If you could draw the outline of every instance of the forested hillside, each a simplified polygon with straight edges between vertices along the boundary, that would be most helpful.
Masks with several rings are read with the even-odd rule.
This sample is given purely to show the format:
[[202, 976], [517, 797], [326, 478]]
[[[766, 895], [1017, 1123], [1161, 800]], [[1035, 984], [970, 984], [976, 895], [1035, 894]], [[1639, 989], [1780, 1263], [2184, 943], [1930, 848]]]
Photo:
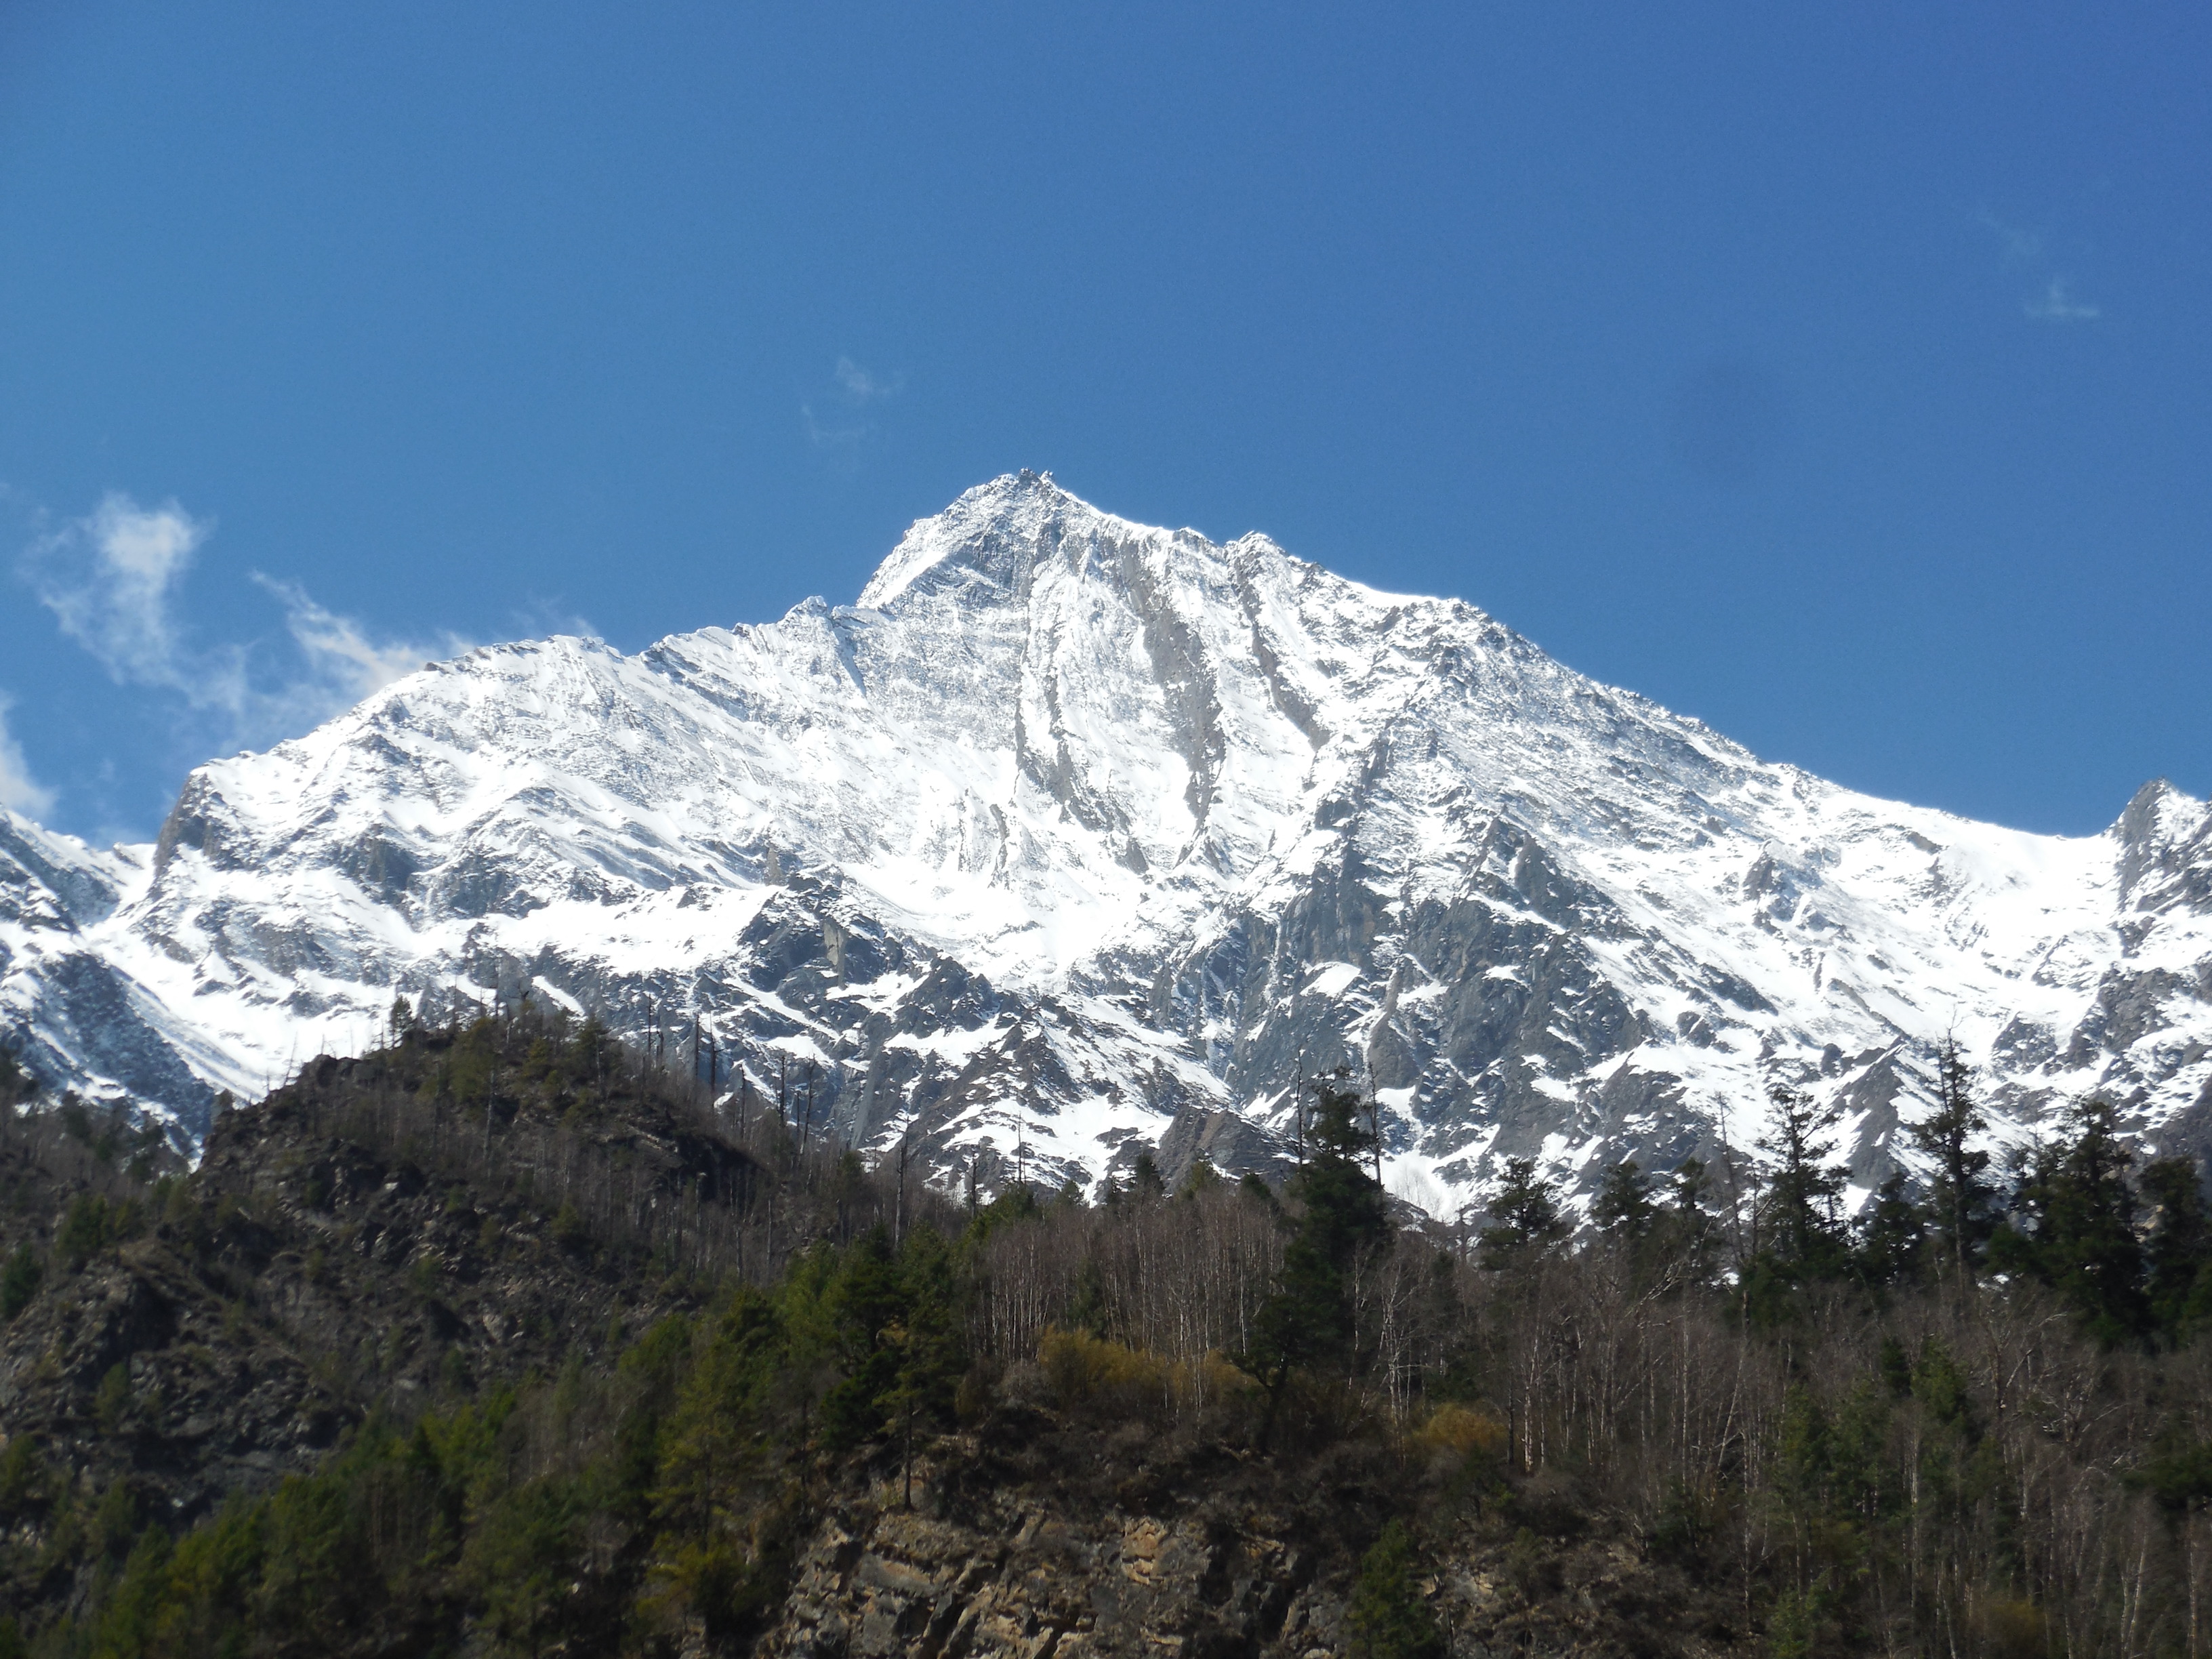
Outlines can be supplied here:
[[1617, 1166], [1579, 1237], [1532, 1164], [1519, 1163], [1479, 1224], [1415, 1226], [1376, 1182], [1371, 1105], [1329, 1077], [1308, 1090], [1297, 1171], [1278, 1188], [1198, 1168], [1170, 1192], [1151, 1164], [1091, 1193], [964, 1182], [948, 1191], [818, 1139], [801, 1098], [707, 1097], [585, 1024], [536, 1011], [430, 1030], [400, 1009], [377, 1053], [314, 1063], [263, 1103], [219, 1115], [198, 1170], [81, 1106], [25, 1113], [29, 1079], [0, 1071], [5, 1336], [0, 1353], [0, 1654], [1698, 1654], [2194, 1655], [2205, 1649], [2212, 1547], [2212, 1280], [2196, 1167], [2134, 1157], [2109, 1108], [2091, 1100], [2018, 1170], [1992, 1169], [1978, 1146], [1973, 1077], [1952, 1056], [1920, 1141], [1932, 1181], [1891, 1183], [1848, 1225], [1826, 1114], [1778, 1091], [1759, 1147], [1662, 1172]]

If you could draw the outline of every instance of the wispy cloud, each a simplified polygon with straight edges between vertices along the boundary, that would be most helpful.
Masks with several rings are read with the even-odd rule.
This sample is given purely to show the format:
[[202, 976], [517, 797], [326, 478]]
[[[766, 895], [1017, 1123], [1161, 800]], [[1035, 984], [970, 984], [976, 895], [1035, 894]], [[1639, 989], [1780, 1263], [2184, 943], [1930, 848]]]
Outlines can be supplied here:
[[2102, 314], [2098, 306], [2075, 300], [2069, 292], [2069, 279], [2063, 276], [2053, 276], [2041, 295], [2031, 296], [2024, 304], [2025, 313], [2033, 319], [2058, 323], [2094, 320]]
[[2043, 286], [2022, 300], [2024, 315], [2040, 322], [2067, 323], [2094, 321], [2102, 315], [2100, 306], [2079, 299], [2072, 292], [2072, 276], [2055, 270], [2046, 252], [2048, 239], [2044, 230], [2023, 228], [2001, 219], [1985, 207], [1974, 215], [1975, 221], [1998, 239], [2005, 264], [2026, 267]]
[[2045, 240], [2043, 232], [2018, 228], [2001, 220], [1984, 207], [1976, 214], [1977, 221], [1998, 238], [2005, 251], [2005, 257], [2010, 261], [2021, 262], [2039, 260], [2042, 255]]
[[174, 592], [214, 525], [194, 519], [173, 501], [152, 509], [142, 508], [127, 495], [110, 493], [90, 514], [33, 544], [24, 571], [65, 634], [89, 652], [117, 682], [164, 688], [182, 695], [194, 706], [237, 709], [246, 696], [242, 650], [195, 653], [184, 646], [173, 611]]
[[895, 373], [887, 377], [878, 377], [846, 356], [840, 356], [834, 372], [836, 380], [855, 402], [863, 404], [886, 399], [896, 395], [904, 388], [904, 373]]
[[802, 401], [800, 407], [801, 423], [810, 442], [818, 448], [836, 448], [856, 443], [872, 428], [869, 423], [830, 425], [818, 419], [811, 404]]
[[880, 375], [845, 356], [839, 356], [831, 373], [832, 386], [820, 388], [818, 395], [802, 398], [799, 405], [800, 426], [809, 442], [818, 450], [851, 450], [875, 429], [873, 422], [862, 417], [860, 411], [896, 397], [904, 388], [906, 378], [902, 371]]
[[302, 731], [354, 703], [432, 657], [465, 649], [468, 642], [447, 633], [433, 643], [374, 639], [358, 622], [325, 610], [296, 584], [254, 574], [253, 580], [281, 604], [295, 660], [256, 672], [257, 648], [246, 643], [196, 644], [178, 616], [176, 601], [194, 556], [213, 530], [212, 521], [195, 519], [174, 501], [148, 509], [122, 494], [110, 494], [92, 514], [35, 541], [24, 558], [23, 573], [66, 635], [86, 648], [117, 683], [167, 691], [190, 708], [220, 719], [231, 742], [260, 743]]
[[21, 750], [9, 729], [7, 717], [14, 703], [5, 693], [0, 693], [0, 805], [33, 817], [41, 817], [52, 810], [56, 798], [54, 791], [39, 784], [32, 775]]

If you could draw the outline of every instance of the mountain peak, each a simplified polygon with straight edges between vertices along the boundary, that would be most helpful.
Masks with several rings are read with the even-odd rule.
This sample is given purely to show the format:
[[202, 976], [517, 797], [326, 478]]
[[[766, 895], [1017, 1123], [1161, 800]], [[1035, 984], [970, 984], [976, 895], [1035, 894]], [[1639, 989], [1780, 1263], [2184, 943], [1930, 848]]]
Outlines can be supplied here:
[[526, 997], [586, 1012], [679, 1067], [699, 1042], [723, 1075], [781, 1098], [805, 1075], [810, 1121], [864, 1149], [903, 1143], [938, 1170], [1011, 1164], [1054, 1183], [1188, 1144], [1240, 1114], [1254, 1160], [1290, 1128], [1297, 1079], [1351, 1065], [1375, 1093], [1393, 1179], [1431, 1209], [1480, 1199], [1506, 1158], [1530, 1157], [1571, 1185], [1627, 1156], [1654, 1170], [1747, 1140], [1776, 1081], [1849, 1110], [1859, 1186], [1886, 1174], [1897, 1127], [1925, 1108], [1935, 1046], [1956, 1032], [2004, 1138], [2069, 1097], [2100, 1087], [2159, 1125], [2212, 1080], [2212, 823], [2200, 803], [2150, 785], [2113, 835], [2063, 841], [1950, 819], [1819, 782], [1563, 667], [1473, 607], [1363, 588], [1251, 535], [1227, 544], [1109, 515], [1035, 471], [995, 477], [911, 526], [849, 611], [811, 601], [780, 624], [675, 636], [636, 656], [574, 643], [477, 652], [404, 682], [302, 742], [197, 770], [159, 858], [115, 866], [18, 834], [0, 850], [0, 1030], [49, 1084], [164, 1109], [197, 1134], [213, 1086], [252, 1094], [318, 1048], [357, 1048], [402, 994], [443, 1023]]
[[860, 609], [888, 610], [916, 586], [978, 585], [1014, 595], [1026, 591], [1030, 574], [1040, 560], [1054, 554], [1071, 535], [1081, 538], [1104, 530], [1139, 538], [1164, 533], [1105, 513], [1056, 483], [1051, 473], [1023, 469], [970, 489], [938, 514], [916, 520], [867, 583], [856, 603]]

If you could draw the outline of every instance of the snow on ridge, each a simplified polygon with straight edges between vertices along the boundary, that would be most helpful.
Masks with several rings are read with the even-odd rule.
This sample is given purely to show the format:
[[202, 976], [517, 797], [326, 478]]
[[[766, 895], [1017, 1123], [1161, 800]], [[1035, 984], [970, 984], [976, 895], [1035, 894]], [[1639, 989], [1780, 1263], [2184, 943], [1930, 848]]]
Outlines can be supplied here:
[[1861, 795], [1758, 757], [1698, 722], [1581, 677], [1470, 605], [1364, 589], [1250, 534], [1224, 545], [1104, 514], [1035, 473], [997, 478], [909, 529], [850, 608], [811, 599], [771, 623], [672, 635], [635, 656], [573, 638], [489, 647], [405, 677], [302, 739], [198, 769], [153, 855], [40, 854], [105, 875], [115, 900], [69, 947], [127, 981], [149, 1012], [143, 1069], [169, 1064], [161, 1093], [71, 1050], [59, 957], [26, 946], [50, 878], [0, 879], [0, 1021], [49, 1032], [49, 1060], [198, 1129], [184, 1076], [245, 1093], [324, 1042], [372, 1031], [393, 994], [479, 1001], [539, 986], [641, 1036], [700, 1018], [760, 1084], [796, 1043], [824, 1060], [838, 1132], [865, 1146], [912, 1133], [940, 1164], [1009, 1151], [1086, 1180], [1174, 1123], [1248, 1114], [1231, 1157], [1265, 1162], [1299, 1067], [1357, 1066], [1384, 1100], [1394, 1176], [1458, 1206], [1482, 1191], [1504, 1156], [1538, 1156], [1578, 1184], [1617, 1155], [1656, 1165], [1750, 1139], [1767, 1081], [1802, 1082], [1850, 1108], [1858, 1177], [1870, 1182], [1924, 1097], [1931, 1046], [1953, 1034], [1982, 1069], [2011, 1136], [2082, 1088], [2113, 1090], [2154, 1133], [2212, 1088], [2212, 931], [2205, 805], [2150, 788], [2100, 836], [2040, 837]]

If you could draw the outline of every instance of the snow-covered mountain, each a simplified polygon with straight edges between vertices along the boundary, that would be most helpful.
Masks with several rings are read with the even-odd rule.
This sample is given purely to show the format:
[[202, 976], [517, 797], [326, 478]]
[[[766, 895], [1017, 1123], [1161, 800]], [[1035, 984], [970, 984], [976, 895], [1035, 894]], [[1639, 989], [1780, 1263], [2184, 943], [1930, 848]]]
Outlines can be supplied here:
[[1747, 1145], [1776, 1079], [1842, 1100], [1860, 1178], [1880, 1175], [1899, 1119], [1924, 1109], [1934, 1044], [1954, 1033], [2012, 1136], [2083, 1091], [2110, 1091], [2153, 1136], [2190, 1138], [2212, 1109], [2212, 811], [2155, 781], [2100, 836], [2039, 837], [1866, 797], [1758, 758], [1695, 721], [1581, 677], [1465, 603], [1376, 593], [1249, 536], [1228, 544], [1124, 522], [1029, 472], [994, 481], [912, 528], [851, 607], [807, 601], [775, 623], [672, 636], [635, 657], [574, 637], [486, 648], [405, 678], [301, 740], [198, 769], [154, 846], [97, 853], [10, 816], [0, 828], [0, 1022], [51, 1083], [131, 1097], [197, 1136], [217, 1088], [255, 1095], [301, 1060], [371, 1041], [397, 991], [437, 1011], [529, 993], [586, 1010], [686, 1065], [694, 1018], [757, 1090], [814, 1095], [817, 1122], [869, 1148], [910, 1133], [941, 1168], [985, 1147], [1042, 1174], [1091, 1174], [1148, 1143], [1234, 1166], [1281, 1156], [1297, 1075], [1349, 1064], [1381, 1099], [1395, 1186], [1440, 1212], [1479, 1198], [1504, 1156], [1533, 1154], [1575, 1186], [1622, 1155], [1662, 1167], [1724, 1135]]

